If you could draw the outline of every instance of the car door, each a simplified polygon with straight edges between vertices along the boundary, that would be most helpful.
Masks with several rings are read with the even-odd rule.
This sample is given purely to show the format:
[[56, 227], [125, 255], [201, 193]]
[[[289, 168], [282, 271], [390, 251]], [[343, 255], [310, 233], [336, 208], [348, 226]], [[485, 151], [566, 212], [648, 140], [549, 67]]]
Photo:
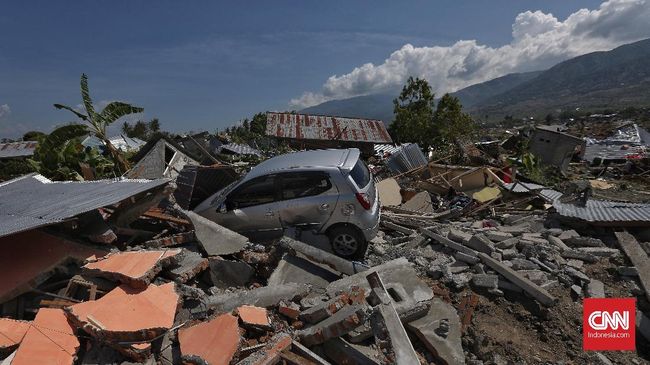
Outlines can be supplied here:
[[278, 194], [276, 174], [254, 178], [242, 184], [227, 195], [224, 202], [225, 212], [219, 214], [218, 222], [224, 226], [240, 233], [255, 241], [265, 241], [282, 236], [282, 228], [278, 211]]
[[279, 183], [281, 195], [278, 203], [279, 207], [281, 224], [284, 228], [291, 227], [300, 227], [304, 229], [314, 229], [319, 230], [329, 219], [332, 215], [339, 197], [339, 193], [335, 184], [331, 180], [330, 176], [325, 171], [298, 171], [278, 174]]

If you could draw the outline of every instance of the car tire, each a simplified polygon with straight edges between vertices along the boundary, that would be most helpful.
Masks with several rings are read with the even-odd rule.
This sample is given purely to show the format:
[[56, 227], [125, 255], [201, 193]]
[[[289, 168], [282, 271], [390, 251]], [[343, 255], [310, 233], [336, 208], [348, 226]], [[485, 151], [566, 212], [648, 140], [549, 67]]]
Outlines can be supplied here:
[[347, 226], [339, 226], [329, 229], [328, 236], [333, 252], [338, 256], [349, 260], [360, 259], [364, 257], [368, 244], [364, 237], [357, 229]]

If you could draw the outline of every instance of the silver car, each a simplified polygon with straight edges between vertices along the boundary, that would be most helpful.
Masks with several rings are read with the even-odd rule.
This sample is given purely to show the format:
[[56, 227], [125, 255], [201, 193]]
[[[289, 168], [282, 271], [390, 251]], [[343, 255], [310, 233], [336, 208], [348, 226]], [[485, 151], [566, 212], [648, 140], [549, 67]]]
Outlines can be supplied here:
[[378, 195], [372, 175], [360, 156], [360, 150], [353, 149], [334, 149], [297, 152], [278, 156], [265, 161], [256, 166], [244, 177], [212, 196], [195, 208], [195, 212], [224, 226], [247, 236], [254, 241], [267, 241], [281, 236], [286, 228], [291, 227], [302, 230], [309, 230], [316, 234], [325, 234], [329, 239], [333, 252], [342, 257], [356, 259], [364, 256], [368, 242], [377, 234], [380, 217]]

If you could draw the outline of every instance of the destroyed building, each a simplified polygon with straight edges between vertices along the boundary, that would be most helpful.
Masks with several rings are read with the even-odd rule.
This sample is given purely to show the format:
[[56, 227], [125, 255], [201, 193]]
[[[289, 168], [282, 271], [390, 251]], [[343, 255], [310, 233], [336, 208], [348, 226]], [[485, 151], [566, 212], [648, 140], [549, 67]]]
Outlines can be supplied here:
[[574, 156], [580, 157], [584, 154], [585, 148], [585, 142], [580, 138], [558, 131], [557, 128], [541, 126], [535, 128], [531, 138], [529, 147], [531, 153], [540, 159], [542, 163], [558, 167], [561, 171], [565, 171]]
[[199, 161], [200, 157], [192, 156], [191, 153], [172, 140], [162, 137], [150, 141], [140, 149], [133, 159], [135, 162], [134, 166], [127, 172], [126, 176], [133, 179], [139, 179], [176, 178], [185, 165], [200, 165]]

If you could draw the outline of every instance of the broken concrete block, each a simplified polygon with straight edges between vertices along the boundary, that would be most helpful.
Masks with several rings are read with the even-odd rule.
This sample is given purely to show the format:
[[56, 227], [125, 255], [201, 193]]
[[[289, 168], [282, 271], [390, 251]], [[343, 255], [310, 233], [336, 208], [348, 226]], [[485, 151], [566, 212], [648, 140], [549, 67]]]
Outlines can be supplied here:
[[426, 229], [422, 229], [422, 233], [430, 238], [434, 241], [439, 243], [456, 251], [462, 252], [466, 254], [476, 256], [477, 252], [471, 249], [466, 246], [462, 245], [451, 240], [438, 234]]
[[599, 239], [591, 237], [571, 237], [563, 240], [567, 245], [575, 247], [605, 247], [605, 244]]
[[367, 267], [358, 263], [352, 262], [325, 251], [318, 248], [290, 238], [285, 236], [279, 241], [279, 245], [289, 248], [305, 256], [312, 261], [323, 264], [343, 274], [352, 275], [359, 272], [364, 271]]
[[432, 203], [430, 193], [423, 191], [416, 194], [410, 199], [401, 205], [400, 208], [411, 211], [422, 213], [434, 213], [433, 205]]
[[253, 305], [261, 307], [267, 307], [276, 306], [281, 301], [299, 299], [307, 295], [310, 291], [309, 286], [304, 284], [288, 283], [280, 285], [262, 287], [251, 290], [245, 290], [210, 296], [205, 300], [208, 307], [219, 313], [225, 312], [229, 312], [242, 305]]
[[66, 365], [67, 364], [72, 365], [80, 344], [62, 309], [40, 308], [37, 313], [32, 326], [27, 330], [17, 351], [11, 363], [13, 365], [56, 364]]
[[175, 283], [169, 283], [158, 286], [151, 283], [145, 290], [137, 289], [124, 285], [117, 287], [99, 299], [76, 304], [66, 308], [66, 313], [69, 319], [87, 332], [96, 337], [117, 342], [133, 341], [139, 342], [152, 340], [172, 327], [174, 320], [180, 296], [175, 292]]
[[252, 266], [240, 261], [235, 261], [225, 260], [218, 257], [209, 258], [210, 277], [214, 286], [221, 289], [226, 289], [232, 287], [242, 287], [247, 285], [253, 277], [255, 272]]
[[590, 278], [580, 271], [569, 266], [565, 266], [564, 268], [564, 272], [571, 277], [585, 283], [589, 283], [591, 280]]
[[568, 231], [563, 231], [558, 237], [559, 239], [563, 241], [567, 240], [571, 238], [580, 237], [580, 235], [574, 230], [566, 230]]
[[392, 178], [388, 178], [380, 181], [376, 184], [377, 192], [378, 190], [379, 199], [381, 204], [387, 206], [397, 206], [401, 204], [402, 198], [400, 192], [400, 187], [396, 180]]
[[433, 297], [433, 293], [431, 289], [428, 285], [418, 278], [417, 274], [412, 264], [405, 258], [399, 258], [371, 268], [367, 271], [340, 279], [329, 284], [326, 290], [327, 294], [331, 297], [335, 297], [338, 293], [348, 291], [353, 287], [358, 287], [367, 292], [371, 291], [365, 276], [373, 272], [378, 272], [386, 286], [389, 293], [393, 293], [402, 300], [394, 304], [398, 313], [401, 314], [417, 306], [417, 303], [428, 301]]
[[304, 345], [311, 346], [322, 343], [331, 338], [338, 337], [347, 333], [357, 327], [365, 320], [366, 316], [365, 312], [367, 308], [363, 305], [351, 305], [341, 309], [325, 320], [309, 328], [297, 332], [297, 336]]
[[505, 232], [510, 233], [516, 236], [524, 233], [529, 232], [530, 228], [528, 224], [522, 224], [518, 225], [513, 225], [515, 226], [507, 225], [497, 226], [497, 229], [502, 232]]
[[477, 263], [481, 261], [480, 260], [477, 256], [468, 255], [462, 252], [458, 251], [454, 253], [454, 258], [458, 259], [457, 260], [465, 262], [472, 265]]
[[0, 318], [0, 354], [5, 354], [11, 352], [19, 345], [30, 326], [30, 322], [11, 319], [9, 318]]
[[499, 280], [498, 275], [488, 274], [477, 274], [472, 277], [472, 283], [474, 287], [481, 288], [485, 288], [490, 289], [498, 287], [498, 282]]
[[239, 347], [241, 341], [237, 318], [229, 314], [222, 314], [208, 321], [201, 322], [193, 326], [180, 328], [178, 332], [178, 341], [180, 345], [180, 350], [183, 359], [191, 360], [197, 358], [209, 364], [228, 365], [236, 353]]
[[299, 316], [301, 312], [300, 311], [300, 306], [297, 304], [293, 302], [289, 301], [281, 301], [278, 306], [278, 312], [283, 315], [289, 318], [294, 320], [298, 319]]
[[624, 276], [628, 276], [633, 277], [638, 276], [638, 272], [636, 268], [637, 267], [618, 267], [617, 271], [619, 275]]
[[510, 260], [515, 258], [519, 256], [520, 255], [517, 249], [512, 248], [510, 249], [505, 249], [501, 251], [502, 259], [506, 260]]
[[248, 238], [245, 237], [193, 212], [189, 211], [182, 211], [193, 224], [197, 241], [209, 256], [233, 254], [241, 251], [248, 242]]
[[578, 285], [572, 285], [571, 288], [571, 295], [575, 298], [573, 299], [582, 298], [583, 294], [582, 291], [582, 287]]
[[205, 270], [209, 267], [209, 263], [208, 259], [204, 258], [198, 253], [187, 250], [183, 250], [176, 258], [176, 264], [164, 271], [164, 276], [181, 283], [184, 283], [193, 278], [201, 272]]
[[570, 247], [568, 246], [558, 237], [553, 236], [549, 235], [547, 238], [548, 241], [554, 245], [559, 249], [562, 251], [566, 250], [570, 250]]
[[514, 247], [519, 243], [519, 239], [514, 237], [496, 243], [495, 246], [496, 247], [500, 249], [510, 249]]
[[94, 276], [106, 278], [137, 288], [145, 288], [162, 269], [165, 266], [175, 263], [175, 257], [182, 251], [179, 249], [167, 249], [165, 250], [132, 251], [112, 253], [100, 258], [88, 260], [91, 261], [83, 266], [84, 273]]
[[566, 265], [567, 265], [579, 270], [580, 269], [584, 266], [584, 262], [580, 260], [572, 259], [568, 259]]
[[237, 308], [237, 313], [239, 317], [245, 325], [264, 327], [270, 327], [270, 322], [267, 309], [248, 305], [244, 305]]
[[593, 279], [591, 279], [591, 280], [587, 285], [585, 292], [586, 292], [586, 296], [592, 298], [605, 298], [605, 289], [604, 285], [601, 281]]
[[499, 289], [517, 293], [522, 293], [523, 289], [520, 287], [514, 284], [509, 281], [505, 280], [501, 278], [500, 277], [498, 287]]
[[605, 247], [579, 247], [576, 251], [582, 252], [596, 256], [601, 257], [613, 257], [618, 256], [620, 255], [620, 251], [618, 249]]
[[283, 333], [276, 333], [261, 349], [236, 364], [239, 365], [266, 365], [277, 364], [281, 359], [281, 353], [292, 345], [293, 341], [290, 335]]
[[588, 253], [575, 250], [567, 250], [561, 252], [561, 257], [567, 259], [576, 259], [587, 262], [592, 263], [598, 262], [598, 258], [594, 255]]
[[483, 253], [479, 253], [479, 256], [483, 262], [485, 264], [500, 274], [513, 283], [519, 286], [541, 303], [547, 306], [555, 304], [556, 299], [549, 293], [507, 266], [500, 262]]
[[365, 294], [364, 290], [358, 287], [353, 287], [350, 291], [344, 292], [325, 302], [320, 303], [307, 309], [300, 313], [300, 319], [308, 323], [315, 324], [331, 316], [343, 307], [354, 304], [361, 304], [365, 303]]
[[458, 243], [464, 244], [468, 242], [471, 239], [472, 235], [468, 233], [458, 230], [451, 228], [447, 236], [447, 238]]
[[287, 283], [308, 284], [318, 291], [322, 291], [329, 283], [340, 278], [340, 274], [335, 273], [328, 268], [324, 267], [304, 258], [289, 254], [285, 254], [279, 262], [276, 268], [271, 275], [267, 282], [269, 286], [279, 285]]
[[430, 310], [426, 316], [417, 320], [407, 324], [407, 328], [417, 335], [417, 336], [432, 354], [446, 364], [451, 365], [458, 365], [465, 364], [465, 357], [462, 346], [461, 339], [461, 324], [457, 313], [453, 306], [445, 302], [438, 298], [433, 298]]
[[479, 252], [482, 252], [489, 255], [495, 250], [492, 243], [485, 235], [481, 234], [475, 234], [466, 244], [467, 246]]
[[493, 230], [489, 231], [485, 231], [485, 235], [490, 241], [495, 242], [499, 242], [507, 240], [513, 238], [513, 236], [511, 233]]
[[541, 286], [541, 284], [547, 282], [547, 276], [543, 271], [537, 270], [523, 270], [517, 272], [522, 275], [534, 283]]
[[346, 364], [371, 365], [378, 365], [382, 363], [383, 355], [373, 347], [357, 345], [347, 342], [340, 338], [333, 338], [322, 344], [322, 348], [326, 356], [334, 362], [334, 364], [342, 365]]
[[512, 265], [512, 269], [517, 270], [534, 270], [539, 269], [539, 265], [536, 264], [530, 261], [529, 260], [516, 258], [511, 260]]
[[619, 244], [625, 253], [637, 270], [639, 279], [645, 293], [646, 298], [650, 301], [650, 259], [636, 239], [635, 237], [627, 232], [615, 232]]

